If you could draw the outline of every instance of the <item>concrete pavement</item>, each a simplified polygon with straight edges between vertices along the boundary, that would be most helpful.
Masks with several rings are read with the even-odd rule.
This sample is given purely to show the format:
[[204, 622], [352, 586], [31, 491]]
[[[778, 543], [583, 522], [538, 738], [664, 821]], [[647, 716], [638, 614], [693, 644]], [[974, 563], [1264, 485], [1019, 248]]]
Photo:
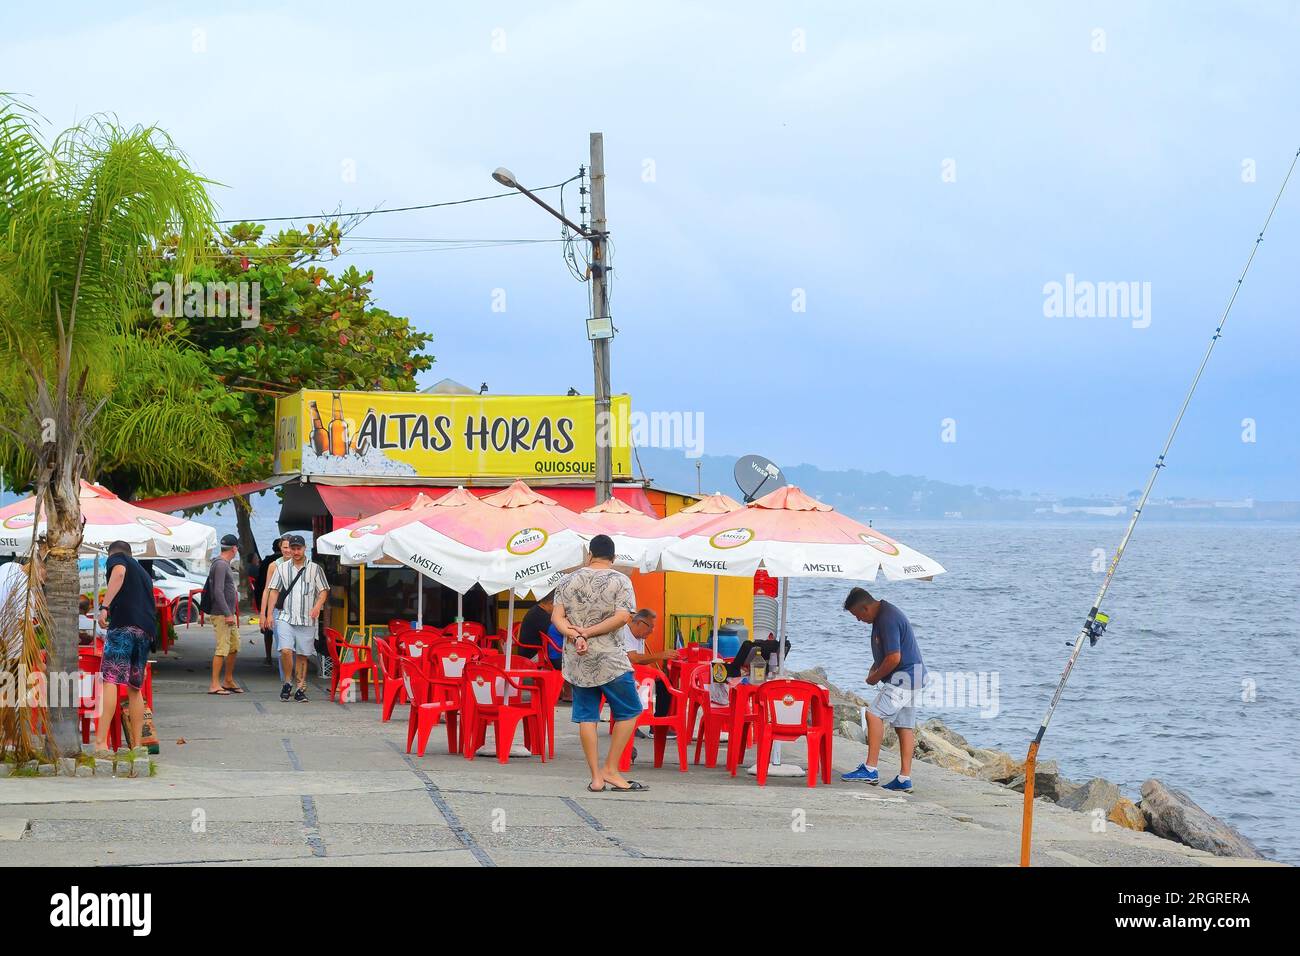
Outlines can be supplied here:
[[[1020, 794], [915, 761], [913, 795], [897, 796], [837, 778], [862, 760], [865, 747], [836, 737], [834, 784], [808, 789], [803, 778], [771, 779], [764, 789], [743, 773], [733, 780], [723, 769], [648, 767], [652, 742], [639, 741], [640, 758], [631, 775], [652, 788], [644, 794], [588, 794], [586, 769], [566, 707], [557, 712], [556, 760], [514, 759], [504, 767], [491, 758], [447, 755], [445, 731], [435, 728], [425, 758], [405, 755], [405, 706], [383, 725], [374, 703], [332, 704], [317, 677], [308, 703], [280, 702], [277, 672], [263, 663], [260, 633], [246, 624], [236, 677], [248, 692], [223, 698], [206, 694], [213, 639], [211, 628], [181, 628], [174, 652], [154, 664], [155, 721], [161, 744], [157, 776], [148, 779], [0, 778], [0, 865], [419, 865], [442, 866], [537, 865], [1013, 865], [1019, 857]], [[1147, 865], [1190, 866], [1240, 864], [1110, 824], [1098, 834], [1090, 817], [1041, 802], [1036, 811], [1034, 864], [1045, 866]], [[896, 760], [886, 751], [881, 760], [881, 779], [896, 773]], [[802, 763], [802, 746], [787, 747], [787, 761]]]

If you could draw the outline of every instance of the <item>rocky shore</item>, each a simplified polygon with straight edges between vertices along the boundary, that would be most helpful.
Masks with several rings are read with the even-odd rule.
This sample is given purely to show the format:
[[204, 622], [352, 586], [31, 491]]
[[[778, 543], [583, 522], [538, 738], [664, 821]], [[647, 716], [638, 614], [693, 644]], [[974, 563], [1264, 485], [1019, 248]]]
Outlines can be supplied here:
[[[1239, 831], [1203, 810], [1185, 793], [1152, 777], [1143, 783], [1138, 802], [1125, 797], [1116, 784], [1099, 777], [1078, 783], [1062, 776], [1055, 760], [1040, 761], [1035, 765], [1034, 796], [1071, 810], [1089, 814], [1126, 829], [1144, 831], [1219, 856], [1253, 859], [1266, 859], [1256, 846]], [[1023, 794], [1025, 785], [1024, 761], [1002, 751], [976, 747], [935, 717], [917, 728], [915, 758], [967, 776], [995, 783]], [[828, 687], [837, 722], [836, 734], [865, 744], [861, 714], [868, 701], [831, 683], [821, 666], [789, 675]], [[892, 727], [887, 726], [883, 746], [896, 751], [898, 742]]]

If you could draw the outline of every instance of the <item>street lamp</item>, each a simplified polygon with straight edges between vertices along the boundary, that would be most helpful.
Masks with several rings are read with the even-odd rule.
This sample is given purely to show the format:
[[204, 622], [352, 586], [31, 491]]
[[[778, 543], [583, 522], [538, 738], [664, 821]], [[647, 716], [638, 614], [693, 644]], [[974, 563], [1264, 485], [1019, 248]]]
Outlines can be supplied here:
[[504, 187], [517, 190], [590, 243], [591, 247], [590, 271], [593, 288], [590, 317], [587, 321], [588, 335], [592, 348], [595, 391], [595, 502], [600, 505], [612, 495], [612, 477], [610, 415], [610, 342], [615, 334], [612, 319], [609, 313], [607, 274], [610, 270], [606, 249], [608, 234], [605, 213], [603, 150], [603, 133], [590, 133], [591, 205], [591, 228], [586, 228], [570, 220], [521, 184], [509, 169], [500, 166], [492, 172], [492, 178]]

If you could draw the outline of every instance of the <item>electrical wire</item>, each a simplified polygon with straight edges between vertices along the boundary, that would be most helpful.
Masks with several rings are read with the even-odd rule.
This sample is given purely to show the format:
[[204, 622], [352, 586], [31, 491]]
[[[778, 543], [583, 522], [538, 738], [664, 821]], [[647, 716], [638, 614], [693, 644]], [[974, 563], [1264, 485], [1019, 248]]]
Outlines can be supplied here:
[[[235, 219], [216, 220], [217, 225], [236, 224], [245, 222], [260, 223], [305, 220], [335, 219], [354, 217], [365, 218], [374, 215], [414, 211], [461, 205], [523, 195], [515, 190], [505, 192], [451, 201], [447, 201], [383, 209], [366, 210], [343, 213], [319, 213], [295, 216], [261, 217], [247, 217]], [[537, 193], [560, 188], [576, 176], [562, 182], [537, 188], [530, 191]]]

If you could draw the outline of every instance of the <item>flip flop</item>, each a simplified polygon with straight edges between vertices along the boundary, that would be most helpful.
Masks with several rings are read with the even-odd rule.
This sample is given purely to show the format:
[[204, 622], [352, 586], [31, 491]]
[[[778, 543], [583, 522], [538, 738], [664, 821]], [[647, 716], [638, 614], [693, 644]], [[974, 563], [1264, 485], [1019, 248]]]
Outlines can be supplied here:
[[592, 793], [599, 793], [608, 791], [614, 788], [607, 784], [603, 785], [598, 789], [593, 789], [589, 783], [586, 789]]
[[226, 696], [230, 696], [230, 691], [223, 688], [216, 690], [211, 690], [207, 692], [209, 695]]
[[223, 689], [227, 691], [232, 694], [240, 694], [245, 693], [243, 689], [239, 687], [231, 687], [223, 685]]
[[624, 793], [637, 792], [644, 792], [650, 789], [636, 780], [628, 780], [629, 786], [625, 788], [616, 786], [611, 784], [606, 785], [607, 789], [613, 792], [620, 792]]

